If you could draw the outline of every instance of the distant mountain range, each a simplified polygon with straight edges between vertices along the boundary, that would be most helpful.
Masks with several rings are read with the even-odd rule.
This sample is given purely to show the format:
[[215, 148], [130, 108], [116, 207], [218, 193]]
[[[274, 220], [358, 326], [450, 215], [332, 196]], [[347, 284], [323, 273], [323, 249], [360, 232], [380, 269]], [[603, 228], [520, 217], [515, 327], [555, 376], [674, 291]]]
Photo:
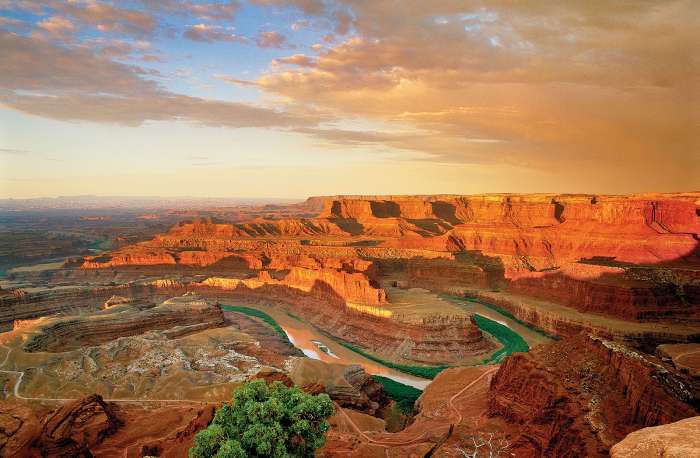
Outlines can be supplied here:
[[266, 198], [233, 198], [211, 197], [190, 197], [186, 196], [178, 197], [138, 196], [111, 196], [77, 195], [75, 196], [65, 196], [19, 199], [0, 199], [0, 211], [40, 210], [53, 209], [99, 209], [104, 208], [169, 209], [185, 208], [189, 209], [236, 206], [260, 206], [270, 204], [274, 205], [298, 203], [302, 199]]

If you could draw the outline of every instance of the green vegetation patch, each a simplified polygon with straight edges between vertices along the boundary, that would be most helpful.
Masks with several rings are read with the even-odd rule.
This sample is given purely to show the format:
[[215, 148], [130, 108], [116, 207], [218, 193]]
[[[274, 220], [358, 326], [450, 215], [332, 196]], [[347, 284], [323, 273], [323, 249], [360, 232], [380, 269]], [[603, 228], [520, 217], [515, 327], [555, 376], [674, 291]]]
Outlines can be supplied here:
[[464, 302], [462, 301], [477, 303], [491, 310], [504, 316], [534, 332], [544, 337], [559, 341], [559, 336], [552, 335], [541, 329], [521, 320], [509, 311], [503, 308], [493, 304], [485, 302], [478, 298], [471, 297], [459, 298], [452, 296], [444, 295], [445, 298], [451, 301]]
[[374, 380], [381, 384], [389, 397], [396, 402], [398, 408], [404, 413], [409, 413], [413, 412], [415, 403], [422, 393], [422, 391], [414, 387], [397, 382], [389, 378], [377, 375], [373, 375]]
[[88, 249], [96, 250], [101, 251], [105, 251], [109, 249], [110, 247], [110, 241], [107, 237], [106, 239], [100, 239], [90, 242], [87, 246]]
[[254, 457], [287, 458], [294, 457], [313, 458], [316, 450], [325, 444], [325, 435], [329, 428], [328, 418], [334, 413], [333, 401], [326, 394], [312, 395], [304, 392], [297, 386], [287, 387], [277, 380], [268, 386], [263, 380], [255, 380], [247, 383], [234, 392], [232, 403], [225, 405], [218, 409], [211, 424], [196, 434], [193, 447], [189, 450], [189, 458], [243, 458]]
[[447, 365], [433, 366], [417, 366], [400, 364], [385, 360], [369, 353], [347, 342], [334, 338], [333, 338], [337, 343], [354, 352], [366, 358], [390, 368], [398, 370], [408, 374], [423, 378], [432, 379], [436, 376], [443, 370], [451, 367]]
[[482, 362], [484, 364], [489, 364], [498, 362], [507, 356], [515, 352], [527, 352], [529, 347], [525, 340], [517, 333], [512, 330], [508, 327], [488, 318], [478, 314], [473, 314], [474, 320], [479, 328], [483, 331], [487, 332], [495, 337], [495, 338], [504, 346]]
[[287, 315], [292, 318], [302, 323], [306, 321], [302, 318], [290, 312], [286, 312]]
[[242, 306], [222, 305], [222, 310], [242, 313], [262, 320], [273, 328], [278, 335], [286, 342], [292, 345], [287, 335], [281, 327], [271, 316], [264, 312], [253, 308]]

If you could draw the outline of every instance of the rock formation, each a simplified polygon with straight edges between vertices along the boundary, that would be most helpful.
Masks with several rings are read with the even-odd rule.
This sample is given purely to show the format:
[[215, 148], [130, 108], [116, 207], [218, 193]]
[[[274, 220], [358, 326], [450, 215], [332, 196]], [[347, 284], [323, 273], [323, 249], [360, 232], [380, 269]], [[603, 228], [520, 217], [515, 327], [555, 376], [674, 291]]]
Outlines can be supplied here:
[[536, 348], [528, 353], [514, 355], [504, 362], [493, 380], [489, 397], [489, 414], [503, 418], [521, 427], [521, 432], [513, 444], [519, 456], [605, 456], [609, 447], [635, 429], [667, 423], [698, 414], [692, 404], [698, 405], [688, 385], [652, 357], [599, 338], [582, 335]]
[[[8, 362], [8, 379], [23, 370], [22, 388], [29, 394], [54, 386], [43, 381], [69, 377], [78, 392], [86, 378], [106, 374], [121, 385], [144, 387], [149, 394], [168, 390], [172, 381], [194, 381], [183, 390], [207, 390], [216, 400], [228, 397], [227, 389], [269, 365], [281, 368], [298, 353], [261, 321], [186, 298], [152, 306], [191, 290], [213, 301], [264, 302], [344, 342], [400, 364], [462, 364], [490, 355], [498, 346], [469, 318], [476, 306], [436, 297], [439, 292], [479, 299], [481, 309], [503, 314], [512, 326], [533, 325], [563, 339], [537, 347], [550, 336], [530, 337], [532, 351], [505, 359], [486, 394], [486, 384], [477, 384], [481, 392], [453, 402], [468, 377], [491, 377], [493, 368], [461, 368], [444, 373], [421, 400], [415, 423], [387, 442], [403, 441], [398, 453], [423, 455], [452, 448], [483, 424], [509, 438], [518, 456], [605, 456], [611, 446], [636, 429], [669, 423], [697, 414], [699, 390], [697, 348], [700, 335], [700, 192], [619, 196], [538, 194], [534, 195], [340, 196], [316, 197], [297, 205], [178, 213], [170, 229], [122, 239], [110, 252], [78, 258], [46, 271], [13, 271], [11, 288], [0, 293], [0, 326], [9, 331], [0, 338], [7, 346], [20, 340], [38, 361], [47, 352], [64, 352], [40, 368], [27, 366], [17, 346]], [[182, 454], [193, 433], [211, 418], [209, 406], [170, 406], [159, 411], [174, 434], [163, 435], [131, 416], [136, 408], [106, 404], [124, 424], [100, 440], [76, 427], [57, 427], [45, 447], [64, 440], [72, 454], [123, 448], [126, 456]], [[376, 415], [386, 401], [376, 383], [357, 367], [328, 367], [307, 359], [291, 378], [311, 392], [327, 391], [341, 406]], [[360, 436], [347, 419], [353, 416], [382, 436], [380, 420], [355, 412], [334, 420], [337, 429], [325, 452], [330, 456], [382, 452], [380, 444], [357, 446]], [[20, 433], [4, 445], [19, 450], [27, 444]], [[138, 412], [153, 420], [158, 409]], [[136, 436], [130, 425], [152, 432]], [[260, 377], [290, 381], [272, 372]], [[133, 360], [119, 361], [112, 355], [126, 355]], [[184, 418], [170, 418], [167, 413], [177, 411]], [[411, 293], [423, 299], [404, 300]]]
[[378, 383], [358, 365], [352, 365], [330, 364], [310, 359], [297, 359], [290, 373], [290, 377], [293, 382], [312, 394], [325, 393], [341, 406], [349, 408], [372, 415], [378, 415], [379, 411], [389, 403], [389, 399], [384, 392], [382, 386]]
[[625, 439], [613, 446], [610, 452], [611, 458], [695, 458], [700, 457], [700, 417], [692, 417], [672, 423], [660, 426], [644, 428], [629, 434]]
[[31, 444], [38, 435], [40, 430], [40, 424], [34, 413], [28, 406], [12, 401], [0, 401], [0, 455], [9, 457], [14, 456], [29, 456]]
[[133, 404], [124, 404], [118, 407], [116, 403], [104, 401], [100, 395], [90, 395], [67, 403], [47, 413], [42, 410], [6, 401], [0, 401], [0, 456], [87, 458], [98, 456], [112, 457], [121, 456], [138, 458], [145, 456], [187, 457], [187, 451], [192, 446], [195, 433], [210, 423], [214, 415], [215, 405], [188, 407], [173, 405], [162, 407], [146, 407]]
[[[692, 193], [678, 194], [645, 194], [626, 196], [567, 195], [399, 196], [343, 196], [311, 199], [310, 209], [324, 202], [317, 218], [301, 219], [255, 220], [243, 223], [214, 223], [206, 220], [181, 224], [147, 242], [83, 261], [83, 268], [102, 268], [122, 266], [195, 266], [234, 271], [293, 268], [351, 270], [337, 267], [361, 260], [376, 260], [380, 269], [392, 268], [391, 260], [403, 260], [412, 286], [451, 291], [456, 287], [498, 288], [539, 298], [544, 298], [582, 311], [600, 313], [626, 319], [649, 320], [673, 318], [700, 320], [700, 276], [696, 267], [700, 262], [698, 247], [700, 195]], [[444, 261], [428, 263], [424, 260], [438, 258]]]
[[178, 300], [169, 300], [158, 306], [144, 307], [127, 306], [124, 310], [116, 310], [112, 309], [113, 313], [103, 313], [85, 317], [77, 317], [55, 320], [44, 326], [39, 326], [36, 332], [30, 336], [23, 348], [28, 352], [60, 352], [105, 343], [120, 337], [142, 334], [152, 330], [169, 330], [167, 335], [179, 337], [188, 333], [224, 325], [224, 318], [221, 309], [213, 304], [193, 296], [184, 296]]
[[102, 443], [106, 437], [116, 432], [122, 423], [117, 416], [114, 405], [107, 404], [100, 395], [91, 395], [76, 401], [70, 402], [46, 416], [41, 423], [41, 434], [36, 445], [43, 456], [60, 457], [92, 457], [91, 449]]

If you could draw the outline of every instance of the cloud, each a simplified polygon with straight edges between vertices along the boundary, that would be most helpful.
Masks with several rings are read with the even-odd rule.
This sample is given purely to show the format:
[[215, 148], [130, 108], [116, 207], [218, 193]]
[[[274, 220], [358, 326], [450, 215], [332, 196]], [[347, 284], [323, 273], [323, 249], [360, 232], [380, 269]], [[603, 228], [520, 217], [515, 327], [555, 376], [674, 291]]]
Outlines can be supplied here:
[[0, 27], [7, 30], [12, 30], [24, 32], [28, 31], [31, 25], [24, 21], [13, 18], [8, 17], [0, 16]]
[[[0, 0], [0, 7], [22, 9], [40, 17], [36, 25], [43, 39], [0, 33], [3, 61], [0, 84], [3, 103], [16, 109], [57, 119], [108, 122], [135, 125], [152, 120], [185, 120], [209, 125], [283, 128], [316, 138], [328, 145], [406, 152], [406, 157], [420, 157], [444, 163], [505, 164], [563, 173], [573, 170], [618, 170], [627, 174], [644, 173], [642, 164], [668, 164], [674, 178], [693, 171], [700, 176], [697, 163], [699, 114], [696, 108], [700, 84], [700, 55], [695, 44], [700, 42], [700, 19], [691, 0], [604, 2], [579, 2], [484, 0], [403, 1], [399, 10], [394, 0], [252, 0], [255, 5], [276, 9], [271, 14], [288, 14], [294, 29], [306, 24], [323, 37], [304, 54], [276, 55], [264, 73], [254, 81], [215, 73], [214, 78], [264, 91], [264, 104], [276, 104], [280, 109], [174, 94], [157, 83], [163, 76], [147, 68], [119, 63], [112, 59], [156, 61], [159, 53], [151, 48], [139, 49], [136, 42], [165, 37], [203, 42], [255, 42], [264, 48], [290, 48], [283, 34], [269, 30], [247, 39], [218, 22], [235, 19], [240, 2], [207, 2], [176, 0], [139, 0], [127, 3], [90, 0], [30, 2], [19, 0]], [[362, 130], [335, 128], [323, 123], [340, 119], [373, 127]], [[85, 25], [103, 32], [100, 44], [92, 38], [75, 43]], [[20, 32], [17, 21], [0, 17], [0, 26]], [[182, 23], [194, 24], [183, 30], [173, 29], [172, 14]], [[59, 18], [76, 27], [72, 42], [68, 24], [61, 30]]]
[[92, 50], [77, 47], [69, 48], [53, 45], [47, 41], [0, 31], [0, 47], [3, 51], [3, 70], [0, 74], [0, 88], [7, 90], [40, 91], [49, 93], [62, 92], [83, 92], [90, 93], [101, 92], [136, 95], [146, 92], [153, 92], [156, 88], [155, 82], [141, 78], [146, 72], [138, 67], [119, 63], [95, 55]]
[[268, 6], [275, 6], [279, 7], [288, 6], [294, 7], [299, 9], [305, 13], [313, 15], [318, 15], [324, 12], [326, 7], [323, 0], [252, 0], [253, 4]]
[[153, 34], [157, 25], [154, 17], [146, 12], [113, 6], [106, 3], [102, 3], [92, 0], [85, 2], [51, 2], [54, 9], [62, 14], [67, 15], [82, 23], [93, 27], [102, 32], [116, 32], [136, 36], [147, 36]]
[[309, 21], [305, 19], [301, 20], [298, 20], [293, 23], [290, 27], [291, 30], [296, 31], [306, 28], [308, 28], [310, 25]]
[[236, 128], [245, 127], [266, 127], [295, 128], [315, 125], [324, 120], [316, 111], [289, 107], [285, 111], [234, 102], [206, 99], [176, 94], [163, 89], [155, 81], [144, 78], [150, 74], [138, 67], [115, 62], [96, 54], [90, 49], [60, 47], [36, 38], [20, 36], [0, 31], [0, 46], [4, 51], [3, 70], [0, 74], [0, 104], [19, 111], [48, 118], [67, 121], [88, 121], [136, 126], [148, 121], [189, 121], [205, 125]]
[[286, 41], [285, 37], [277, 32], [273, 31], [264, 31], [259, 34], [256, 42], [259, 47], [264, 48], [280, 48], [284, 45]]
[[64, 39], [72, 35], [75, 31], [75, 25], [68, 19], [58, 16], [52, 16], [37, 23], [37, 27], [43, 30], [56, 39]]
[[207, 126], [237, 128], [260, 127], [291, 127], [316, 124], [320, 119], [310, 114], [305, 116], [239, 103], [205, 99], [163, 92], [156, 92], [139, 97], [84, 94], [54, 95], [50, 96], [17, 94], [7, 95], [0, 94], [0, 103], [19, 111], [48, 118], [65, 121], [85, 121], [118, 124], [128, 126], [138, 126], [148, 121], [187, 121], [196, 122]]
[[[406, 1], [398, 12], [393, 1], [352, 2], [343, 0], [330, 3], [319, 15], [335, 25], [336, 33], [346, 32], [337, 24], [345, 22], [352, 35], [326, 48], [316, 47], [319, 54], [314, 60], [294, 55], [276, 59], [267, 72], [257, 80], [262, 89], [288, 100], [329, 110], [339, 117], [357, 118], [414, 131], [397, 136], [367, 135], [359, 142], [357, 133], [334, 130], [307, 131], [328, 140], [382, 145], [427, 153], [436, 160], [467, 163], [496, 162], [558, 171], [577, 163], [592, 167], [618, 166], [671, 160], [687, 170], [698, 151], [698, 111], [693, 109], [692, 95], [700, 90], [699, 58], [692, 43], [700, 42], [700, 22], [689, 1], [677, 0], [651, 6], [642, 0], [605, 6], [583, 2], [569, 3], [447, 0], [442, 2]], [[339, 22], [337, 11], [348, 11], [348, 16]]]
[[316, 62], [315, 58], [302, 54], [297, 54], [288, 56], [272, 60], [272, 65], [285, 64], [295, 65], [303, 67], [309, 67], [314, 66]]
[[199, 24], [188, 27], [183, 36], [193, 41], [210, 43], [220, 41], [245, 43], [249, 41], [246, 37], [237, 35], [228, 31], [221, 26], [202, 24]]
[[236, 0], [230, 0], [207, 2], [183, 0], [140, 0], [144, 7], [149, 11], [156, 13], [173, 13], [183, 17], [190, 17], [197, 18], [209, 21], [233, 21], [237, 12], [240, 8], [240, 2]]
[[215, 74], [211, 76], [216, 79], [237, 85], [242, 86], [252, 86], [257, 87], [258, 83], [255, 81], [245, 80], [239, 79], [229, 75]]
[[[151, 42], [140, 40], [136, 41], [132, 40], [112, 39], [100, 37], [84, 40], [76, 46], [95, 51], [102, 56], [111, 59], [119, 59], [140, 58], [143, 60], [147, 60], [143, 54], [151, 49]], [[153, 55], [154, 61], [161, 61], [158, 56]]]
[[2, 148], [0, 148], [0, 154], [3, 154], [17, 156], [29, 154], [31, 153], [31, 151], [22, 149]]
[[222, 2], [201, 3], [187, 2], [182, 2], [185, 9], [192, 15], [199, 18], [211, 21], [217, 21], [221, 20], [232, 21], [240, 7], [240, 3], [237, 1], [226, 1]]

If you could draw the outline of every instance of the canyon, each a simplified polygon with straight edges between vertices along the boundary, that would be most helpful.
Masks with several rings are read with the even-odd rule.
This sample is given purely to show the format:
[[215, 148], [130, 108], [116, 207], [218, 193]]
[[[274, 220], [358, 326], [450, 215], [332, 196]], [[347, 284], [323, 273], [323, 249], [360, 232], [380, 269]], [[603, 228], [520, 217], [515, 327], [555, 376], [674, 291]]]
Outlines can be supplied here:
[[[700, 415], [700, 202], [700, 192], [617, 196], [534, 194], [312, 197], [300, 203], [263, 208], [196, 209], [163, 214], [163, 221], [145, 233], [142, 219], [131, 229], [103, 229], [109, 249], [87, 254], [82, 247], [58, 263], [47, 254], [45, 264], [10, 267], [0, 283], [0, 343], [4, 350], [0, 372], [6, 400], [0, 404], [0, 421], [19, 426], [6, 428], [0, 454], [16, 449], [39, 454], [56, 449], [57, 441], [99, 456], [113, 456], [130, 442], [127, 455], [185, 456], [194, 434], [209, 423], [215, 407], [229, 398], [232, 388], [256, 376], [297, 384], [312, 393], [327, 392], [337, 404], [326, 442], [318, 456], [451, 456], [485, 435], [518, 456], [623, 456], [642, 432]], [[423, 390], [411, 411], [403, 412], [393, 383]], [[164, 428], [143, 433], [145, 419], [164, 417]], [[88, 419], [84, 425], [75, 426], [74, 418]]]

